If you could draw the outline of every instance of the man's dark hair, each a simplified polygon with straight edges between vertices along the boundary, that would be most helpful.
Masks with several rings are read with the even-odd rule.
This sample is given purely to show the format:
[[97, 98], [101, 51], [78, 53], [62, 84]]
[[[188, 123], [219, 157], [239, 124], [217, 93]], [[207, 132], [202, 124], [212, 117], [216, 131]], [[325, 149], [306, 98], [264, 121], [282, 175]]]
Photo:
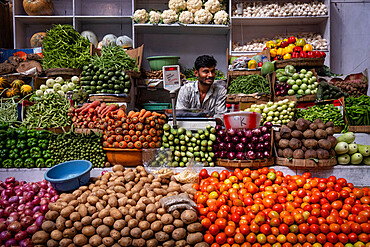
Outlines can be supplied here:
[[216, 67], [217, 63], [217, 62], [213, 56], [206, 55], [202, 55], [202, 56], [197, 57], [196, 61], [195, 59], [194, 67], [198, 72], [200, 68], [208, 67], [206, 68], [215, 67]]

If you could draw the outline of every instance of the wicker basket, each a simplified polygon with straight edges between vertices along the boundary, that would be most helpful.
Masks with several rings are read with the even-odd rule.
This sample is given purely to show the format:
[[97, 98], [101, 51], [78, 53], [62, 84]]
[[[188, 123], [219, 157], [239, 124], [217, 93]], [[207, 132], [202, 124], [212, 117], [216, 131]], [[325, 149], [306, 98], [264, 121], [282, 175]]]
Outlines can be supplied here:
[[349, 126], [349, 130], [350, 132], [361, 133], [370, 133], [370, 126]]
[[276, 60], [275, 65], [275, 67], [276, 69], [283, 68], [287, 65], [292, 65], [296, 67], [320, 67], [324, 65], [325, 58], [291, 58], [293, 59], [280, 60]]
[[217, 160], [217, 164], [218, 166], [234, 168], [256, 168], [266, 167], [274, 165], [274, 158], [268, 158], [270, 159], [258, 160], [237, 160], [219, 159]]
[[279, 157], [275, 157], [275, 164], [278, 165], [290, 167], [309, 168], [329, 167], [333, 167], [337, 164], [337, 160], [335, 157], [330, 159], [318, 160], [318, 162], [315, 161], [310, 159], [290, 159]]
[[102, 102], [114, 103], [115, 102], [130, 102], [130, 96], [124, 97], [115, 96], [111, 95], [90, 95], [89, 98], [90, 101], [93, 101], [98, 100]]

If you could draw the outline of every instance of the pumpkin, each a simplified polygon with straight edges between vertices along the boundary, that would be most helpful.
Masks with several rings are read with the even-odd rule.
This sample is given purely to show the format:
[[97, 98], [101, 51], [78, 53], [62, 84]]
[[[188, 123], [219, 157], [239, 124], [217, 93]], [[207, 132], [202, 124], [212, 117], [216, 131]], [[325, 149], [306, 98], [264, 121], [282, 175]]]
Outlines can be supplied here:
[[18, 88], [9, 88], [8, 90], [7, 88], [6, 95], [8, 98], [13, 97], [19, 94], [20, 92]]
[[26, 13], [31, 16], [52, 15], [54, 10], [52, 1], [50, 0], [23, 0], [23, 6]]
[[32, 87], [29, 85], [23, 85], [20, 90], [21, 94], [24, 96], [28, 95], [28, 94], [32, 93]]
[[19, 89], [25, 84], [24, 81], [17, 79], [15, 80], [10, 84], [12, 88], [16, 88]]
[[38, 32], [36, 33], [31, 37], [30, 42], [32, 48], [38, 47], [42, 47], [42, 43], [44, 38], [45, 38], [47, 34], [44, 32]]
[[6, 78], [2, 77], [0, 77], [0, 87], [5, 88], [9, 87], [10, 85]]

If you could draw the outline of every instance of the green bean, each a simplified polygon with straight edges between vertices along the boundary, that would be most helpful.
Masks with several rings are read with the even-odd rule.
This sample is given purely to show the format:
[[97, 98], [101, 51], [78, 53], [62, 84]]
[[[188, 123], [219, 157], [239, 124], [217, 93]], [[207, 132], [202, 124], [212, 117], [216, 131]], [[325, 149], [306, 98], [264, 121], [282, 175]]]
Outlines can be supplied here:
[[[18, 121], [18, 117], [17, 104], [15, 101], [16, 96], [11, 98], [1, 98], [0, 103], [0, 120], [1, 124], [3, 122], [8, 123], [10, 124], [15, 123]], [[4, 90], [0, 95], [2, 94], [5, 90]]]
[[360, 96], [356, 98], [357, 97], [349, 97], [345, 99], [345, 112], [348, 122], [349, 125], [356, 126], [365, 126], [370, 125], [370, 97], [365, 95]]
[[260, 75], [254, 74], [255, 75], [251, 75], [239, 76], [231, 82], [228, 88], [228, 94], [234, 94], [241, 93], [245, 94], [262, 93], [270, 93], [270, 89], [268, 81]]

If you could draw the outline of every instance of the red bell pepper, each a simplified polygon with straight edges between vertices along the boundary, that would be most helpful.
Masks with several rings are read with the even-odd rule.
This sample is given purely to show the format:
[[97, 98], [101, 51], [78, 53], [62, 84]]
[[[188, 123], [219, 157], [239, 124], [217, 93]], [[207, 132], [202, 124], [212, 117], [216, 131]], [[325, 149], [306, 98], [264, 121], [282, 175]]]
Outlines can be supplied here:
[[319, 58], [321, 57], [321, 52], [316, 50], [317, 51], [312, 52], [314, 53], [314, 57]]
[[320, 51], [321, 57], [325, 57], [324, 58], [326, 57], [326, 53], [322, 51]]
[[280, 45], [281, 48], [283, 48], [287, 47], [289, 43], [285, 41], [282, 41]]
[[291, 44], [296, 42], [296, 38], [293, 36], [292, 36], [288, 38], [288, 43]]
[[296, 46], [293, 50], [293, 52], [301, 52], [302, 51], [302, 47], [298, 46]]
[[299, 56], [299, 58], [307, 58], [307, 55], [305, 51], [300, 51]]
[[292, 57], [293, 58], [299, 58], [299, 52], [293, 52]]
[[312, 51], [308, 51], [310, 52], [307, 52], [307, 57], [310, 58], [314, 58], [314, 53]]

